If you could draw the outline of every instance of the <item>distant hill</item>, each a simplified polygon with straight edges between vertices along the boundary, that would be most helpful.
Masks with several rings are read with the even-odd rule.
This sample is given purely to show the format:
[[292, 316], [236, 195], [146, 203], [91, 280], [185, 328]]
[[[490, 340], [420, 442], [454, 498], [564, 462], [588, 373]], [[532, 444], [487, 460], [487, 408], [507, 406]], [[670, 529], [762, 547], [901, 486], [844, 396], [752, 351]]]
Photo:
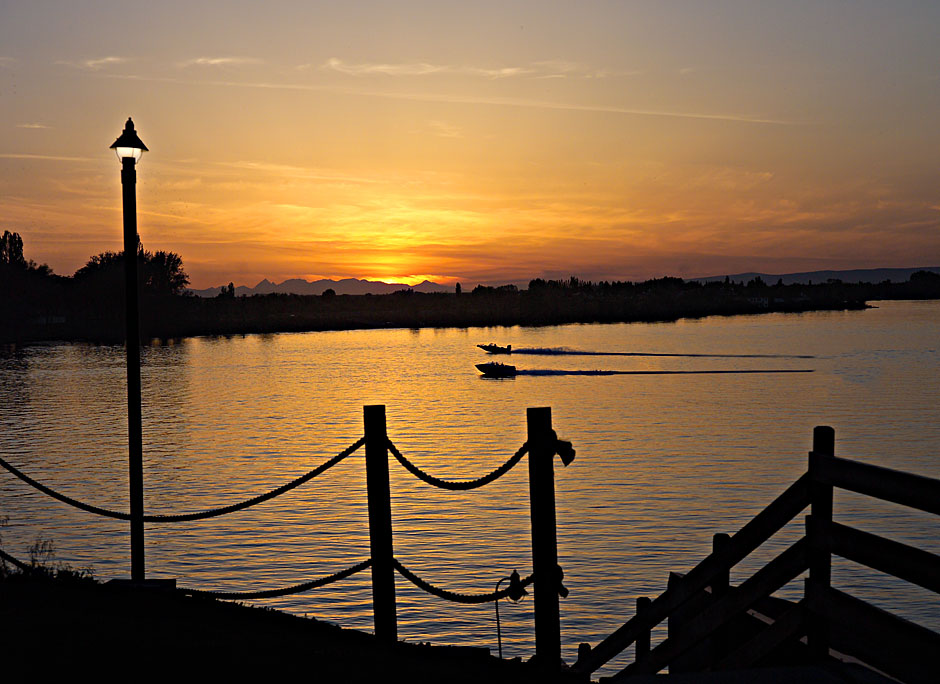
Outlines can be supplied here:
[[[339, 280], [325, 279], [310, 281], [302, 279], [289, 279], [277, 284], [265, 278], [253, 287], [241, 285], [235, 288], [235, 296], [280, 293], [306, 295], [321, 295], [326, 289], [333, 289], [337, 295], [350, 294], [386, 294], [405, 289], [426, 293], [441, 292], [452, 292], [453, 288], [426, 280], [414, 286], [397, 283], [389, 283], [351, 278]], [[189, 290], [194, 294], [201, 297], [216, 297], [225, 286], [219, 286], [198, 290]]]
[[759, 277], [768, 284], [774, 285], [781, 279], [785, 285], [796, 284], [825, 283], [830, 279], [838, 279], [845, 283], [880, 283], [887, 280], [895, 283], [908, 281], [913, 273], [920, 271], [928, 271], [940, 274], [940, 266], [913, 268], [891, 268], [840, 270], [829, 270], [783, 274], [772, 274], [751, 272], [687, 279], [693, 281], [700, 282], [723, 281], [726, 277], [735, 282], [747, 282], [755, 278]]

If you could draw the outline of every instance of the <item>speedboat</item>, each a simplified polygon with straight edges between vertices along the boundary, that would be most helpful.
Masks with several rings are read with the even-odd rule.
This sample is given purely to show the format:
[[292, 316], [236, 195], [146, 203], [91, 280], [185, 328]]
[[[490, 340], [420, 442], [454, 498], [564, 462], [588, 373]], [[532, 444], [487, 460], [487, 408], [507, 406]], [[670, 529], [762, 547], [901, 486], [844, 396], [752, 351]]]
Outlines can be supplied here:
[[494, 343], [488, 344], [478, 344], [477, 346], [487, 352], [493, 354], [512, 354], [512, 345], [510, 344], [504, 347], [498, 345]]
[[476, 368], [482, 373], [484, 377], [495, 378], [503, 378], [516, 376], [517, 370], [515, 366], [496, 362], [490, 362], [488, 363], [476, 364]]

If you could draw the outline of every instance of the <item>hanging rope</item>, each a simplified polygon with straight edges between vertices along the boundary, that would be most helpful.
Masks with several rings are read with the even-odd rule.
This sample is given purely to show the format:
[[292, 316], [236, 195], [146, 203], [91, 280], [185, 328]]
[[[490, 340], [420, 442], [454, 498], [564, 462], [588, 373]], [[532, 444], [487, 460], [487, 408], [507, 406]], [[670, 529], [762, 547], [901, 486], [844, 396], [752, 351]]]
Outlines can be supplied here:
[[[353, 453], [364, 444], [365, 439], [361, 438], [342, 452], [307, 473], [284, 485], [259, 496], [232, 505], [200, 512], [169, 515], [142, 515], [143, 522], [165, 523], [200, 520], [219, 516], [247, 508], [276, 497], [301, 485], [332, 467]], [[131, 514], [102, 508], [79, 501], [52, 489], [29, 477], [0, 457], [0, 465], [12, 474], [31, 486], [55, 499], [79, 509], [102, 516], [123, 520], [131, 520]]]
[[32, 569], [31, 566], [19, 560], [0, 549], [0, 559], [10, 563], [24, 572], [28, 572]]
[[420, 469], [400, 453], [393, 443], [389, 439], [388, 446], [390, 451], [404, 468], [421, 480], [436, 487], [449, 490], [469, 490], [481, 487], [494, 481], [512, 469], [528, 451], [528, 444], [524, 443], [517, 452], [502, 465], [487, 475], [474, 480], [464, 481], [448, 481], [437, 478]]
[[371, 566], [373, 560], [369, 559], [360, 563], [328, 576], [307, 582], [283, 588], [250, 592], [224, 592], [182, 588], [179, 592], [187, 595], [202, 596], [219, 599], [247, 600], [278, 597], [302, 592], [331, 584], [364, 570]]
[[443, 599], [461, 604], [477, 604], [489, 602], [508, 597], [516, 598], [524, 588], [533, 582], [534, 578], [532, 574], [516, 583], [511, 582], [508, 588], [485, 594], [467, 594], [449, 591], [435, 586], [418, 576], [408, 569], [396, 559], [392, 559], [395, 569], [405, 578], [424, 591]]

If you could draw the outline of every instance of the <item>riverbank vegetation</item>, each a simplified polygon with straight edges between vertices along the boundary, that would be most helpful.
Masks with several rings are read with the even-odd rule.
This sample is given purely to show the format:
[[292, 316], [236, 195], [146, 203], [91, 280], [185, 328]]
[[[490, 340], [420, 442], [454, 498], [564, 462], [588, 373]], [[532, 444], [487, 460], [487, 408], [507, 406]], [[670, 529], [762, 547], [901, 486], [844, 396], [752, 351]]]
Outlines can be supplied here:
[[[470, 291], [447, 293], [421, 293], [406, 289], [387, 295], [337, 295], [328, 289], [323, 295], [272, 294], [236, 297], [231, 286], [213, 298], [199, 298], [185, 292], [188, 279], [180, 256], [170, 252], [151, 252], [138, 247], [142, 337], [146, 339], [209, 335], [395, 327], [535, 326], [573, 323], [663, 321], [701, 316], [864, 308], [869, 300], [940, 298], [940, 275], [925, 271], [917, 272], [905, 283], [845, 283], [835, 280], [813, 284], [766, 283], [758, 277], [747, 282], [717, 281], [704, 283], [668, 277], [639, 282], [589, 282], [578, 279], [529, 281], [528, 288], [479, 286]], [[94, 256], [71, 277], [60, 276], [24, 258], [20, 236], [5, 232], [0, 262], [0, 341], [82, 340], [119, 343], [123, 338], [123, 254], [107, 252]]]
[[179, 594], [170, 589], [148, 589], [103, 584], [87, 576], [49, 571], [38, 565], [26, 571], [0, 569], [0, 641], [3, 645], [3, 665], [11, 672], [33, 672], [41, 662], [43, 672], [60, 672], [70, 679], [84, 679], [93, 672], [98, 678], [133, 675], [145, 667], [147, 676], [167, 675], [176, 678], [235, 676], [237, 682], [250, 674], [298, 676], [315, 681], [371, 682], [385, 680], [407, 682], [524, 682], [539, 681], [525, 662], [495, 659], [485, 647], [454, 647], [400, 642], [391, 647], [378, 642], [372, 634], [343, 628], [331, 623], [269, 609]]

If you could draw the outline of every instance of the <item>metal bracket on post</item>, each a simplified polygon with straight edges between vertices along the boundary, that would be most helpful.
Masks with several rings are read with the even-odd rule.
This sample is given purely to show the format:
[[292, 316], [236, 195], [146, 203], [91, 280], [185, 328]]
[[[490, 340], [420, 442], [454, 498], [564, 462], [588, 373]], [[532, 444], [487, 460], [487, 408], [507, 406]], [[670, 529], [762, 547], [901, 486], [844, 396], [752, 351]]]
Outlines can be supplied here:
[[397, 625], [392, 525], [390, 503], [390, 494], [385, 405], [380, 405], [364, 406], [364, 424], [367, 489], [370, 536], [371, 565], [373, 592], [374, 628], [376, 637], [383, 643], [392, 644], [397, 643]]
[[559, 670], [561, 661], [560, 638], [559, 590], [561, 578], [557, 558], [556, 522], [553, 459], [555, 452], [555, 437], [552, 427], [550, 407], [527, 408], [527, 422], [529, 453], [529, 478], [534, 589], [534, 609], [536, 662], [546, 671]]

